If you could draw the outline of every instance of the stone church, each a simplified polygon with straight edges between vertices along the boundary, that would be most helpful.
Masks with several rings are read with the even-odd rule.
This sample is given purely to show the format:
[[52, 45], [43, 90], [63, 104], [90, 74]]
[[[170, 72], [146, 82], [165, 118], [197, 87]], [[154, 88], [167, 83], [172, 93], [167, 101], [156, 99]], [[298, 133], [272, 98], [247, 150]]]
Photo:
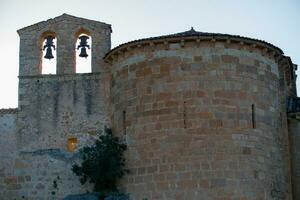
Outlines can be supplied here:
[[[115, 133], [127, 143], [126, 161], [130, 174], [126, 175], [120, 183], [120, 189], [129, 194], [132, 200], [295, 200], [300, 199], [300, 99], [296, 93], [296, 72], [297, 67], [281, 49], [265, 41], [234, 35], [215, 33], [198, 32], [193, 29], [179, 33], [130, 41], [111, 49], [111, 25], [65, 14], [18, 30], [20, 39], [18, 109], [0, 109], [0, 200], [54, 200], [61, 199], [70, 194], [84, 193], [92, 189], [91, 185], [81, 185], [78, 178], [71, 172], [71, 166], [78, 158], [78, 149], [92, 143], [96, 135], [104, 126], [111, 127]], [[81, 51], [79, 56], [91, 58], [91, 73], [76, 73], [77, 48]], [[56, 60], [56, 74], [42, 74], [44, 57]]]

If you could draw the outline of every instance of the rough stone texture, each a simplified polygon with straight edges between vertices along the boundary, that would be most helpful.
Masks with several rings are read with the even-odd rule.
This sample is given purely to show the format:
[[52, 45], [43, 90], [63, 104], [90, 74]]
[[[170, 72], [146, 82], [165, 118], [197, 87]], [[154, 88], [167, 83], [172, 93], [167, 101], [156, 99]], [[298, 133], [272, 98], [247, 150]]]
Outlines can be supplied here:
[[[105, 125], [110, 125], [109, 116], [109, 90], [110, 76], [103, 73], [95, 73], [93, 74], [85, 74], [57, 76], [49, 75], [20, 78], [20, 83], [19, 102], [20, 110], [18, 113], [18, 133], [13, 136], [17, 136], [19, 154], [15, 160], [15, 166], [13, 176], [21, 178], [21, 182], [11, 188], [16, 196], [23, 196], [29, 199], [59, 199], [69, 194], [75, 194], [91, 191], [91, 186], [81, 186], [78, 178], [72, 173], [71, 168], [72, 164], [78, 160], [73, 154], [69, 155], [66, 151], [68, 138], [76, 137], [79, 142], [77, 149], [92, 142], [97, 132], [102, 130]], [[4, 197], [11, 194], [4, 193]]]
[[[124, 179], [124, 186], [134, 199], [250, 199], [290, 199], [291, 188], [290, 184], [288, 144], [285, 125], [280, 125], [279, 117], [284, 108], [280, 102], [278, 64], [271, 58], [266, 57], [257, 52], [252, 52], [232, 47], [225, 48], [203, 43], [198, 47], [192, 42], [185, 44], [185, 48], [146, 47], [134, 50], [129, 54], [120, 55], [113, 63], [112, 73], [114, 82], [112, 86], [113, 126], [118, 133], [125, 133], [129, 145], [128, 156], [128, 167], [132, 173]], [[252, 126], [251, 104], [255, 104], [255, 128]], [[287, 115], [281, 114], [285, 119]]]
[[95, 135], [97, 131], [102, 130], [105, 125], [109, 125], [109, 90], [110, 76], [106, 74], [81, 74], [69, 76], [45, 76], [25, 78], [20, 79], [19, 105], [21, 109], [18, 115], [18, 126], [19, 130], [18, 141], [23, 150], [35, 150], [47, 146], [47, 148], [62, 148], [66, 149], [66, 138], [75, 136], [80, 138], [82, 134]]
[[9, 198], [5, 194], [14, 189], [18, 189], [19, 188], [18, 181], [17, 177], [13, 174], [14, 170], [12, 166], [14, 165], [14, 159], [17, 155], [16, 136], [17, 130], [16, 125], [17, 115], [15, 114], [0, 114], [0, 144], [1, 148], [0, 159], [1, 160], [0, 165], [0, 197], [3, 198]]
[[[110, 48], [110, 25], [85, 19], [78, 18], [64, 14], [56, 18], [27, 27], [18, 31], [20, 38], [19, 106], [17, 114], [14, 109], [0, 110], [0, 145], [2, 150], [0, 154], [1, 159], [0, 168], [0, 199], [60, 199], [69, 194], [83, 193], [92, 189], [91, 185], [81, 186], [78, 178], [71, 171], [71, 165], [78, 161], [78, 155], [67, 152], [67, 146], [68, 138], [76, 137], [78, 141], [77, 149], [93, 141], [97, 132], [102, 130], [105, 125], [110, 126], [110, 76], [102, 58]], [[86, 33], [92, 36], [93, 40], [92, 53], [92, 73], [86, 74], [75, 74], [75, 43], [79, 33]], [[54, 34], [57, 38], [57, 75], [41, 75], [41, 53], [42, 38], [48, 34]]]
[[293, 176], [292, 177], [293, 195], [294, 199], [300, 199], [300, 123], [298, 118], [298, 120], [295, 118], [290, 118], [289, 121], [289, 132], [290, 138], [291, 154], [293, 155], [292, 160], [292, 164], [291, 169], [292, 167], [292, 172]]
[[85, 194], [75, 195], [70, 195], [63, 199], [64, 200], [99, 200], [99, 196], [98, 198], [99, 195], [96, 193], [89, 193]]
[[51, 34], [57, 38], [57, 69], [56, 67], [57, 74], [74, 74], [76, 70], [75, 47], [79, 34], [83, 33], [91, 36], [93, 41], [92, 44], [92, 72], [100, 72], [106, 70], [105, 64], [102, 59], [106, 53], [110, 50], [111, 43], [110, 40], [111, 26], [107, 24], [95, 21], [80, 18], [65, 14], [60, 16], [19, 30], [18, 31], [20, 38], [20, 64], [19, 75], [21, 76], [36, 75], [41, 74], [42, 68], [42, 52], [44, 37]]
[[[286, 116], [286, 99], [291, 96], [296, 96], [295, 75], [295, 67], [289, 57], [284, 56], [281, 50], [265, 42], [237, 36], [196, 32], [193, 30], [178, 34], [135, 41], [124, 44], [110, 51], [110, 25], [64, 14], [58, 17], [19, 30], [20, 46], [19, 108], [0, 110], [0, 200], [25, 199], [61, 199], [71, 194], [80, 194], [92, 189], [91, 185], [81, 186], [78, 179], [71, 171], [72, 164], [79, 161], [78, 151], [67, 152], [67, 143], [69, 138], [77, 138], [78, 144], [77, 149], [92, 142], [97, 132], [103, 129], [105, 125], [112, 127], [115, 133], [126, 140], [129, 148], [126, 154], [129, 173], [119, 185], [134, 200], [148, 199], [167, 200], [222, 200], [227, 199], [238, 200], [261, 200], [272, 199], [289, 200], [298, 198], [300, 182], [298, 178], [299, 146], [298, 142], [299, 122]], [[92, 73], [82, 74], [75, 74], [75, 41], [80, 33], [89, 34], [93, 38], [92, 55]], [[41, 75], [41, 49], [43, 37], [48, 34], [57, 36], [57, 75]]]

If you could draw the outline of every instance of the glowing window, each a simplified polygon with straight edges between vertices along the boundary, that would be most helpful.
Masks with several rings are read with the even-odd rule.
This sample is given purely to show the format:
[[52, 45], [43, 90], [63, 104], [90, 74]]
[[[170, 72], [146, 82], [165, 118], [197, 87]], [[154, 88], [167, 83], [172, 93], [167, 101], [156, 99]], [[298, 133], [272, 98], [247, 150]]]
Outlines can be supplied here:
[[68, 144], [67, 148], [68, 146], [68, 151], [73, 152], [76, 150], [76, 145], [77, 147], [78, 142], [77, 138], [69, 138], [68, 140]]

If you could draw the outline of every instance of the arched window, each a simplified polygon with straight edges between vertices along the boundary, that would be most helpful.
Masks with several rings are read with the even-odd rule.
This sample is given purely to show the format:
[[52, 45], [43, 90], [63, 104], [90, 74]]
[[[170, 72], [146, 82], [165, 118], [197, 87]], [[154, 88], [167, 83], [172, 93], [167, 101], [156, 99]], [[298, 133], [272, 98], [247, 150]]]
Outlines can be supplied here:
[[78, 31], [76, 35], [75, 35], [77, 39], [76, 44], [76, 73], [91, 73], [91, 67], [92, 47], [92, 39], [89, 33], [89, 31], [82, 29], [79, 31]]
[[41, 38], [42, 40], [42, 49], [41, 68], [41, 73], [44, 74], [56, 74], [56, 52], [57, 42], [56, 38], [55, 33], [51, 32], [47, 32], [43, 34]]

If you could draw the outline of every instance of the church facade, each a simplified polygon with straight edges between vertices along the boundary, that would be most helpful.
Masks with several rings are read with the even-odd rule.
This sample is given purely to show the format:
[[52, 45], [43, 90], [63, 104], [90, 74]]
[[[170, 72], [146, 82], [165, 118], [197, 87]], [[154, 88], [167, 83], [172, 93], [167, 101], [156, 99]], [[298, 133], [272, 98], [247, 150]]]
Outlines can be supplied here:
[[[78, 150], [85, 145], [91, 144], [99, 131], [103, 130], [104, 126], [111, 127], [115, 133], [127, 143], [126, 162], [130, 173], [120, 182], [120, 188], [127, 193], [135, 200], [151, 199], [166, 200], [219, 200], [223, 199], [264, 200], [274, 199], [291, 200], [300, 199], [300, 101], [296, 92], [296, 65], [277, 47], [265, 41], [227, 34], [197, 32], [193, 29], [180, 33], [131, 41], [111, 49], [111, 25], [64, 14], [63, 15], [20, 29], [19, 88], [18, 109], [0, 109], [0, 199], [61, 199], [70, 194], [83, 193], [92, 189], [91, 185], [81, 185], [78, 178], [71, 172], [71, 167], [78, 159]], [[81, 56], [86, 57], [86, 49], [91, 48], [91, 73], [76, 73], [76, 41], [80, 39]], [[56, 74], [50, 75], [42, 74], [43, 64], [43, 48], [47, 57], [56, 59]], [[85, 36], [92, 39], [92, 46], [88, 46]], [[54, 51], [53, 39], [57, 40]]]

